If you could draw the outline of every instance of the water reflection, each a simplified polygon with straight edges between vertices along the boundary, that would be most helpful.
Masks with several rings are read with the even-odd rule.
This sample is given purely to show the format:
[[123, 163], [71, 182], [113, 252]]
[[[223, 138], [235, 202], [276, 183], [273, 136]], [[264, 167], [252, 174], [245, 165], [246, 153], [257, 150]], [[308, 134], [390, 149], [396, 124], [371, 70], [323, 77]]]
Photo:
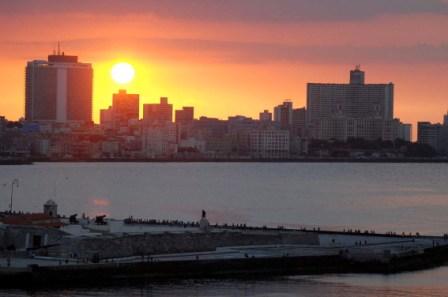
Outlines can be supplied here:
[[448, 296], [448, 286], [439, 279], [425, 283], [435, 274], [446, 278], [448, 269], [443, 268], [432, 272], [416, 273], [417, 283], [411, 283], [415, 280], [413, 275], [407, 274], [395, 276], [364, 275], [360, 276], [349, 275], [345, 276], [325, 276], [321, 277], [311, 276], [268, 279], [270, 280], [228, 280], [184, 281], [164, 283], [153, 283], [131, 287], [115, 287], [29, 292], [16, 291], [12, 292], [0, 292], [3, 297], [23, 297], [27, 296], [42, 297], [101, 297], [105, 296], [116, 297], [156, 297], [179, 296], [209, 297], [240, 296], [263, 297], [290, 297], [294, 296], [313, 297], [353, 297], [357, 296], [372, 297], [382, 296], [389, 297], [407, 296], [414, 297], [437, 297]]

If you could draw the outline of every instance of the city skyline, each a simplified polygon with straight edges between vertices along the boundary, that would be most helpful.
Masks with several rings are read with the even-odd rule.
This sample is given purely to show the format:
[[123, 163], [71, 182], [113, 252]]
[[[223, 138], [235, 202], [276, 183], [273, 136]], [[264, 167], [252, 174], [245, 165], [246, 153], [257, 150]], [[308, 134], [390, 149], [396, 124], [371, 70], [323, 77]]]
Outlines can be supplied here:
[[[227, 9], [222, 10], [222, 4], [198, 1], [187, 10], [184, 4], [172, 1], [155, 4], [137, 0], [132, 7], [115, 2], [106, 6], [104, 1], [72, 5], [66, 1], [44, 0], [38, 5], [29, 1], [1, 4], [0, 21], [3, 25], [0, 30], [4, 46], [0, 50], [4, 72], [0, 76], [0, 84], [8, 86], [3, 95], [5, 99], [0, 101], [0, 109], [6, 117], [13, 120], [23, 116], [24, 95], [23, 78], [23, 65], [25, 61], [40, 58], [56, 47], [56, 41], [60, 40], [67, 53], [79, 55], [85, 61], [94, 64], [94, 76], [93, 113], [95, 122], [99, 122], [99, 111], [110, 105], [111, 95], [121, 88], [109, 78], [109, 70], [117, 62], [129, 62], [135, 66], [137, 74], [135, 81], [126, 87], [129, 92], [141, 94], [142, 104], [154, 102], [161, 96], [169, 97], [176, 110], [184, 106], [195, 106], [197, 114], [223, 119], [236, 114], [242, 114], [256, 118], [259, 112], [276, 105], [285, 98], [292, 98], [296, 106], [306, 105], [306, 82], [325, 82], [346, 83], [346, 70], [360, 63], [368, 73], [367, 82], [387, 83], [393, 81], [396, 86], [396, 114], [405, 122], [431, 121], [436, 123], [446, 110], [447, 86], [443, 82], [448, 60], [444, 45], [447, 41], [445, 36], [447, 1], [398, 1], [393, 5], [387, 5], [381, 1], [358, 4], [354, 1], [347, 1], [345, 9], [331, 1], [321, 1], [315, 5], [308, 1], [283, 1], [272, 6], [268, 1], [229, 1]], [[88, 17], [96, 14], [94, 31], [90, 29], [92, 24]], [[324, 11], [341, 12], [333, 14]]]
[[[410, 141], [414, 138], [412, 124], [406, 124], [394, 115], [394, 84], [391, 82], [387, 84], [369, 84], [366, 80], [366, 72], [361, 69], [361, 65], [357, 65], [350, 72], [349, 83], [307, 83], [306, 106], [294, 109], [292, 100], [287, 99], [280, 105], [273, 107], [272, 113], [265, 109], [257, 118], [262, 122], [266, 122], [266, 116], [278, 124], [280, 129], [291, 129], [292, 135], [304, 138], [327, 140], [333, 139], [345, 141], [350, 138], [362, 138], [368, 140], [393, 140], [397, 138]], [[91, 63], [81, 63], [78, 56], [67, 55], [61, 50], [59, 41], [57, 49], [48, 56], [48, 60], [35, 60], [27, 62], [25, 77], [25, 121], [30, 122], [48, 122], [60, 123], [79, 122], [90, 123], [96, 115], [92, 107], [93, 79], [93, 69]], [[122, 88], [112, 96], [112, 104], [106, 109], [99, 109], [99, 122], [102, 126], [117, 129], [124, 126], [135, 125], [141, 119], [145, 125], [173, 123], [173, 104], [168, 104], [168, 97], [160, 97], [160, 104], [140, 102], [140, 94], [129, 94], [124, 87], [134, 79], [135, 71], [132, 65], [127, 63], [118, 63], [113, 66], [110, 73], [111, 79], [118, 83]], [[194, 106], [190, 107], [183, 106], [182, 109], [175, 109], [176, 123], [178, 122], [178, 114], [192, 122], [194, 118]], [[235, 116], [228, 115], [227, 119], [240, 117], [250, 119], [240, 113]], [[199, 118], [208, 118], [201, 114]]]

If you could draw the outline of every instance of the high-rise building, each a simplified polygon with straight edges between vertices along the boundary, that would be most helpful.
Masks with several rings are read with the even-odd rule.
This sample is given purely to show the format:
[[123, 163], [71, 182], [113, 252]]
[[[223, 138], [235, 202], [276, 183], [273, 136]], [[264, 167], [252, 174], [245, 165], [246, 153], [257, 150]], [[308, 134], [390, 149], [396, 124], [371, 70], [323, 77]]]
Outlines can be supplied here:
[[[6, 119], [4, 116], [0, 116], [0, 135], [2, 135], [5, 129], [7, 124], [7, 120]], [[1, 146], [0, 148], [1, 150]]]
[[267, 110], [262, 111], [264, 112], [259, 113], [259, 120], [262, 122], [272, 122], [272, 113]]
[[442, 129], [442, 125], [440, 124], [433, 124], [429, 122], [418, 122], [418, 128], [417, 135], [418, 133], [417, 139], [418, 143], [422, 144], [426, 144], [430, 146], [436, 150], [439, 150], [440, 146], [441, 135]]
[[146, 125], [169, 123], [173, 122], [172, 119], [173, 108], [172, 104], [168, 104], [168, 97], [160, 97], [160, 104], [144, 104], [143, 109], [143, 120]]
[[386, 84], [365, 84], [365, 73], [358, 68], [350, 72], [350, 84], [341, 84], [309, 83], [307, 87], [307, 126], [311, 138], [318, 139], [331, 139], [346, 140], [350, 137], [362, 137], [371, 140], [381, 139], [384, 134], [383, 130], [385, 125], [390, 125], [386, 121], [393, 121], [394, 95], [394, 86], [392, 83]]
[[293, 121], [293, 103], [289, 100], [285, 100], [282, 104], [275, 107], [274, 110], [274, 121], [278, 124], [281, 129], [290, 129], [292, 125]]
[[129, 121], [133, 120], [137, 121], [139, 118], [139, 94], [129, 94], [124, 90], [119, 90], [119, 92], [113, 95], [112, 109], [113, 113], [113, 119], [115, 126], [128, 126]]
[[448, 127], [448, 111], [445, 116], [444, 114], [444, 119], [443, 124], [444, 126]]
[[176, 110], [175, 113], [175, 119], [176, 123], [183, 124], [187, 124], [193, 122], [194, 118], [194, 107], [183, 107], [182, 110]]
[[399, 129], [398, 133], [397, 138], [401, 139], [405, 141], [411, 142], [412, 140], [412, 124], [410, 124], [400, 123]]
[[306, 108], [299, 108], [293, 110], [292, 123], [293, 136], [305, 137], [306, 135]]
[[59, 52], [48, 56], [48, 61], [37, 60], [28, 62], [26, 68], [25, 101], [25, 119], [28, 121], [43, 121], [60, 122], [62, 123], [75, 121], [82, 122], [91, 122], [92, 118], [92, 92], [93, 70], [91, 64], [83, 63], [78, 62], [78, 56], [69, 56]]

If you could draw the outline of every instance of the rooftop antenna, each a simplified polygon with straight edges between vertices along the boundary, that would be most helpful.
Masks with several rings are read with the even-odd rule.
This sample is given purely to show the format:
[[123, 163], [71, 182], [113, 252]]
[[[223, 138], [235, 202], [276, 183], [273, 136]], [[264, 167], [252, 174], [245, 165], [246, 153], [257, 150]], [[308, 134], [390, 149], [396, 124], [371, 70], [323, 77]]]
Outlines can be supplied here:
[[57, 53], [59, 56], [61, 52], [60, 51], [60, 41], [58, 41], [58, 49]]

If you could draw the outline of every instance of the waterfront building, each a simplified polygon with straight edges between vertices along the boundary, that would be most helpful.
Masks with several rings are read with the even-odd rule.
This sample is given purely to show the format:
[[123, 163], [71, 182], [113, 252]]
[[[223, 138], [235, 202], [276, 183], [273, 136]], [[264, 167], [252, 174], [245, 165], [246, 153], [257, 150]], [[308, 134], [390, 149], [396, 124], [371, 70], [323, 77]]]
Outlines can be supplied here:
[[160, 97], [160, 104], [144, 104], [143, 109], [143, 120], [146, 125], [161, 124], [167, 123], [167, 122], [171, 123], [172, 121], [173, 105], [168, 103], [168, 97]]
[[268, 122], [268, 123], [272, 122], [272, 113], [267, 110], [262, 111], [264, 112], [259, 113], [259, 120], [262, 122]]
[[251, 129], [257, 128], [258, 124], [258, 122], [249, 117], [241, 116], [242, 115], [238, 115], [236, 116], [232, 116], [228, 117], [227, 123], [228, 125], [228, 132], [231, 133], [237, 133], [247, 131]]
[[400, 125], [398, 133], [397, 138], [401, 139], [405, 141], [410, 142], [412, 141], [412, 124], [400, 123]]
[[293, 110], [292, 121], [292, 134], [293, 136], [297, 136], [302, 138], [306, 136], [306, 108], [299, 108]]
[[393, 121], [394, 95], [394, 86], [392, 83], [386, 84], [365, 84], [365, 73], [358, 67], [350, 72], [350, 84], [318, 83], [309, 83], [307, 87], [307, 126], [311, 138], [324, 140], [335, 139], [345, 141], [350, 137], [361, 138], [365, 138], [368, 140], [375, 140], [383, 138], [384, 130], [392, 123], [386, 121]]
[[114, 125], [113, 124], [113, 111], [112, 106], [110, 106], [106, 109], [101, 109], [100, 112], [100, 125], [104, 128], [108, 129], [112, 129]]
[[206, 152], [206, 144], [204, 140], [199, 140], [191, 137], [186, 139], [181, 139], [178, 144], [178, 151], [184, 153], [182, 154], [187, 155], [186, 153], [195, 153], [202, 154]]
[[143, 148], [144, 156], [148, 158], [165, 158], [172, 157], [176, 154], [177, 150], [177, 134], [176, 125], [173, 123], [167, 122], [163, 124], [157, 124], [151, 125], [144, 127], [142, 139], [143, 143]]
[[139, 94], [129, 94], [124, 90], [119, 90], [119, 93], [113, 94], [112, 113], [112, 119], [115, 128], [123, 126], [127, 127], [131, 121], [138, 121], [139, 117]]
[[194, 107], [183, 107], [182, 110], [176, 110], [175, 113], [175, 122], [179, 124], [189, 124], [193, 122], [194, 118]]
[[211, 118], [202, 116], [199, 120], [195, 120], [193, 124], [193, 134], [199, 139], [216, 138], [220, 138], [225, 136], [228, 132], [228, 122], [226, 121], [215, 118]]
[[31, 61], [27, 63], [25, 77], [26, 81], [25, 86], [25, 120], [30, 121], [71, 122], [71, 121], [92, 122], [92, 92], [93, 70], [91, 64], [85, 63], [80, 63], [77, 56], [69, 56], [59, 52], [48, 56], [48, 61], [40, 60]]
[[288, 158], [290, 151], [290, 135], [289, 131], [285, 130], [271, 129], [258, 129], [249, 132], [249, 145], [250, 157], [258, 159], [275, 159]]
[[197, 120], [194, 121], [192, 127], [191, 134], [190, 136], [198, 140], [201, 140], [205, 142], [205, 149], [209, 157], [213, 158], [222, 157], [228, 157], [232, 150], [232, 140], [228, 133], [228, 121], [222, 120], [215, 118], [211, 118], [202, 116]]
[[2, 135], [6, 129], [7, 121], [5, 117], [4, 116], [0, 116], [0, 135]]
[[293, 121], [293, 104], [291, 100], [285, 100], [282, 104], [275, 107], [274, 110], [274, 120], [278, 125], [281, 129], [285, 129], [286, 130], [291, 128]]
[[421, 144], [426, 144], [430, 146], [436, 150], [440, 149], [442, 126], [441, 124], [433, 124], [429, 122], [418, 122], [418, 128], [417, 135], [418, 133], [417, 139], [418, 137], [417, 142]]

